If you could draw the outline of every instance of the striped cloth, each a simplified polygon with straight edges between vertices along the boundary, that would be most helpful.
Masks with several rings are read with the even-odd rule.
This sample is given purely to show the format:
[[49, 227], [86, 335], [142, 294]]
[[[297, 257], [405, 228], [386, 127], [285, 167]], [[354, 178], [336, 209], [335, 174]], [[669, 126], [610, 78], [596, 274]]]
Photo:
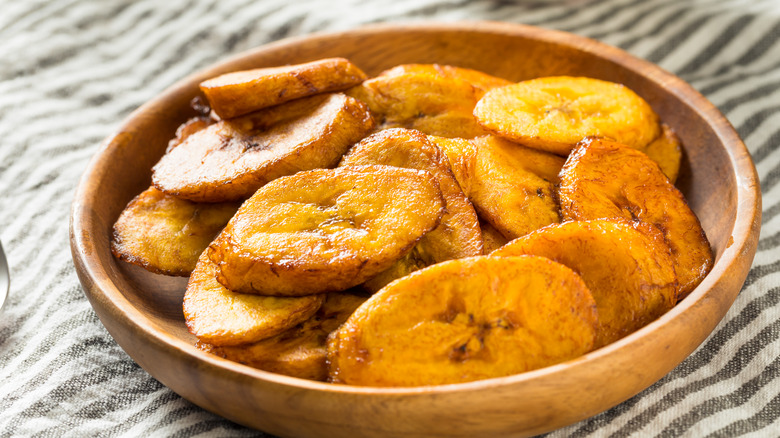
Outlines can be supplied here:
[[182, 77], [230, 55], [285, 37], [347, 29], [373, 22], [423, 20], [501, 20], [569, 31], [615, 45], [681, 76], [717, 105], [738, 130], [754, 157], [763, 186], [764, 204], [763, 230], [755, 262], [739, 298], [710, 338], [686, 361], [646, 391], [608, 411], [555, 432], [548, 436], [780, 436], [780, 188], [780, 12], [778, 0], [608, 0], [510, 1], [426, 0], [200, 0], [91, 0], [0, 0], [0, 235], [11, 264], [12, 287], [10, 299], [0, 315], [0, 436], [263, 436], [207, 412], [179, 397], [146, 373], [120, 349], [100, 323], [84, 296], [71, 260], [68, 241], [69, 207], [77, 180], [99, 144], [134, 109]]

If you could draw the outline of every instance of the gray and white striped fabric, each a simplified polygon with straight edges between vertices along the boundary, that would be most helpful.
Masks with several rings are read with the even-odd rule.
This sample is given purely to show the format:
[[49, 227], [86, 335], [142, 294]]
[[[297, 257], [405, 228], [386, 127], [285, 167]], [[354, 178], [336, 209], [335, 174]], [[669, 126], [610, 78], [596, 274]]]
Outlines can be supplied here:
[[692, 84], [723, 111], [744, 139], [754, 157], [763, 184], [764, 206], [763, 230], [756, 259], [740, 297], [715, 332], [690, 358], [652, 387], [609, 411], [549, 434], [553, 436], [780, 436], [780, 163], [780, 2], [776, 0], [606, 0], [517, 1], [417, 0], [211, 0], [195, 1], [173, 0], [0, 0], [0, 237], [11, 261], [12, 293], [0, 316], [0, 436], [263, 436], [202, 410], [176, 395], [138, 367], [110, 338], [85, 299], [71, 260], [68, 241], [68, 211], [77, 180], [100, 142], [134, 109], [177, 80], [227, 56], [281, 38], [315, 32], [341, 30], [376, 22], [422, 20], [496, 20], [544, 26], [598, 39], [656, 63]]

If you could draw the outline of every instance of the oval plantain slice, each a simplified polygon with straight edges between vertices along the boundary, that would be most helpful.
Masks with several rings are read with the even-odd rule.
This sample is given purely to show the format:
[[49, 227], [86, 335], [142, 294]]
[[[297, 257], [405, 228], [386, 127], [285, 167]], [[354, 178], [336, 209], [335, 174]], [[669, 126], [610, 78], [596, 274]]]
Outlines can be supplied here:
[[214, 112], [224, 119], [232, 118], [268, 107], [311, 95], [344, 90], [360, 83], [367, 78], [364, 72], [345, 58], [328, 58], [307, 63], [234, 72], [225, 74], [202, 82], [200, 88], [206, 96]]
[[659, 165], [662, 171], [674, 185], [678, 176], [681, 163], [682, 155], [681, 144], [679, 138], [673, 130], [667, 124], [661, 124], [661, 134], [658, 138], [647, 145], [639, 149]]
[[565, 220], [586, 220], [604, 218], [621, 218], [649, 223], [662, 231], [665, 239], [671, 250], [679, 283], [678, 302], [695, 288], [709, 271], [713, 263], [713, 253], [700, 222], [682, 195], [662, 172], [657, 164], [642, 152], [614, 142], [601, 139], [587, 139], [579, 144], [572, 152], [561, 172], [559, 195], [562, 214]]
[[567, 267], [545, 258], [529, 256], [511, 257], [491, 257], [484, 256], [449, 261], [425, 268], [392, 283], [370, 298], [328, 339], [329, 381], [363, 386], [418, 386], [455, 383], [511, 375], [547, 366], [580, 356], [591, 349], [596, 335], [597, 315], [593, 298], [581, 278]]
[[324, 94], [290, 102], [234, 119], [220, 121], [189, 136], [179, 145], [163, 156], [153, 169], [153, 185], [166, 193], [199, 202], [217, 202], [249, 198], [259, 187], [274, 179], [303, 170], [334, 166], [350, 146], [365, 136], [373, 127], [373, 120], [364, 104], [342, 94]]
[[450, 170], [447, 158], [436, 145], [429, 141], [426, 135], [418, 131], [400, 128], [382, 130], [364, 139], [350, 150], [342, 159], [340, 166], [370, 165], [375, 164], [428, 171], [433, 175], [440, 187], [445, 203], [445, 212], [438, 227], [424, 236], [415, 248], [420, 258], [428, 264], [436, 263], [452, 259], [479, 255], [483, 253], [482, 242], [478, 219], [475, 210], [461, 189]]
[[340, 166], [379, 164], [428, 171], [436, 178], [445, 202], [445, 212], [438, 227], [422, 237], [410, 253], [398, 261], [390, 268], [364, 283], [364, 287], [373, 293], [391, 281], [425, 266], [444, 261], [483, 254], [483, 243], [477, 215], [473, 207], [466, 197], [450, 170], [446, 155], [421, 132], [402, 128], [393, 128], [380, 131], [364, 139], [350, 150], [341, 161]]
[[200, 349], [218, 356], [262, 370], [299, 378], [322, 381], [327, 380], [326, 347], [328, 335], [339, 327], [367, 298], [347, 293], [328, 293], [323, 304], [312, 317], [277, 335], [249, 345], [233, 346], [217, 346], [201, 342], [196, 345]]
[[432, 74], [448, 78], [459, 79], [469, 83], [483, 93], [491, 89], [512, 84], [514, 82], [476, 70], [456, 66], [435, 64], [402, 64], [381, 72], [379, 76], [391, 76], [409, 73], [413, 73]]
[[430, 173], [387, 166], [351, 166], [334, 169], [316, 169], [277, 179], [258, 190], [241, 208], [208, 250], [210, 259], [219, 264], [218, 280], [231, 290], [269, 295], [302, 295], [343, 290], [356, 285], [386, 269], [411, 250], [420, 238], [438, 225], [444, 212], [444, 202], [438, 184]]
[[490, 255], [501, 256], [535, 255], [549, 258], [570, 268], [580, 275], [593, 295], [597, 306], [599, 318], [599, 328], [595, 348], [607, 345], [635, 331], [651, 322], [672, 308], [676, 303], [677, 280], [670, 251], [660, 232], [648, 224], [618, 220], [593, 220], [589, 221], [575, 221], [551, 225], [514, 240]]
[[113, 254], [121, 260], [141, 266], [154, 273], [177, 276], [188, 276], [195, 267], [199, 256], [214, 238], [224, 227], [239, 208], [240, 203], [220, 203], [212, 204], [196, 203], [171, 196], [151, 187], [134, 198], [122, 212], [113, 227], [111, 246]]
[[514, 239], [549, 224], [560, 222], [559, 208], [554, 195], [559, 172], [565, 160], [558, 156], [519, 145], [494, 136], [484, 136], [472, 140], [476, 146], [476, 153], [469, 191], [469, 197], [480, 217], [491, 224], [507, 239]]
[[658, 117], [649, 105], [633, 91], [620, 84], [584, 77], [557, 76], [538, 78], [488, 91], [476, 106], [474, 113], [482, 126], [498, 135], [534, 148], [566, 156], [579, 141], [588, 136], [599, 136], [609, 138], [635, 148], [643, 147], [659, 136]]
[[379, 76], [350, 89], [346, 93], [366, 103], [377, 119], [380, 129], [399, 127], [415, 129], [427, 134], [448, 137], [472, 138], [487, 133], [477, 122], [473, 114], [474, 107], [483, 93], [467, 82], [459, 79], [424, 73], [402, 73], [404, 74]]
[[279, 334], [312, 316], [319, 308], [325, 299], [325, 295], [313, 295], [302, 297], [270, 297], [232, 292], [216, 281], [217, 266], [204, 253], [199, 257], [198, 263], [189, 280], [183, 300], [183, 310], [186, 324], [190, 332], [203, 342], [218, 346], [232, 346], [253, 343]]

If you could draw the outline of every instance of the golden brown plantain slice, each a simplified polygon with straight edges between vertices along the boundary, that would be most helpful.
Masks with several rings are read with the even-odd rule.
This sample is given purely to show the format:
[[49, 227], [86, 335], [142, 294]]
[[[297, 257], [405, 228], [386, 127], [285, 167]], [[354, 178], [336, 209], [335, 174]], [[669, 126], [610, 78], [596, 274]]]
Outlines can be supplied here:
[[183, 301], [183, 310], [186, 324], [190, 332], [203, 342], [219, 346], [232, 346], [253, 343], [279, 334], [312, 316], [325, 300], [325, 295], [313, 295], [302, 297], [270, 297], [232, 292], [216, 281], [217, 266], [203, 252], [189, 280]]
[[713, 252], [697, 217], [689, 207], [683, 196], [661, 171], [658, 165], [643, 153], [615, 142], [599, 139], [587, 139], [579, 144], [572, 152], [561, 172], [559, 195], [564, 220], [586, 220], [604, 218], [622, 218], [641, 221], [653, 225], [661, 230], [671, 250], [679, 283], [678, 302], [695, 288], [709, 271], [713, 262]]
[[424, 73], [404, 73], [404, 74], [380, 76], [366, 81], [345, 93], [366, 103], [376, 118], [380, 129], [399, 127], [415, 129], [427, 134], [449, 137], [470, 138], [487, 133], [478, 123], [473, 114], [474, 107], [483, 93], [467, 82], [459, 79]]
[[349, 151], [341, 161], [340, 166], [347, 166], [376, 164], [428, 171], [432, 174], [438, 183], [445, 201], [445, 212], [438, 227], [423, 237], [415, 247], [421, 259], [428, 264], [436, 263], [452, 259], [479, 255], [483, 253], [481, 234], [476, 213], [452, 174], [446, 157], [437, 146], [428, 140], [427, 136], [415, 130], [396, 128], [381, 131], [364, 139]]
[[220, 121], [187, 137], [181, 144], [162, 157], [153, 170], [153, 185], [164, 192], [194, 201], [215, 202], [248, 198], [260, 187], [273, 179], [303, 170], [335, 166], [345, 151], [353, 144], [364, 137], [373, 127], [373, 120], [364, 104], [342, 94], [324, 94], [294, 101], [234, 119]]
[[484, 136], [472, 140], [476, 146], [476, 155], [468, 195], [481, 218], [491, 224], [507, 239], [514, 239], [549, 224], [560, 222], [559, 208], [554, 196], [555, 186], [558, 180], [558, 173], [563, 165], [564, 159], [555, 155], [518, 145], [494, 136]]
[[438, 225], [444, 212], [444, 202], [438, 185], [431, 173], [387, 166], [352, 166], [333, 169], [316, 169], [277, 179], [258, 190], [242, 207], [207, 251], [211, 259], [219, 265], [218, 280], [232, 290], [270, 295], [302, 295], [343, 290], [356, 285], [386, 269], [411, 250], [420, 238]]
[[371, 292], [375, 292], [391, 281], [422, 267], [448, 260], [484, 254], [481, 233], [476, 213], [452, 174], [446, 157], [436, 145], [429, 141], [426, 135], [418, 131], [400, 128], [393, 128], [380, 131], [364, 139], [349, 151], [341, 161], [340, 166], [379, 164], [428, 171], [436, 178], [445, 202], [445, 212], [438, 227], [422, 237], [412, 251], [386, 271], [364, 283], [364, 287]]
[[117, 258], [130, 263], [141, 266], [154, 273], [177, 276], [188, 276], [195, 267], [199, 256], [235, 213], [240, 205], [239, 203], [226, 203], [210, 204], [196, 203], [167, 195], [152, 187], [141, 193], [128, 204], [114, 224], [111, 245], [112, 251]]
[[661, 135], [646, 146], [639, 149], [659, 165], [662, 171], [674, 185], [678, 176], [682, 157], [682, 152], [680, 140], [673, 130], [667, 124], [661, 124]]
[[481, 124], [487, 129], [501, 136], [534, 148], [566, 156], [577, 142], [588, 136], [599, 136], [609, 138], [635, 148], [644, 147], [659, 135], [658, 117], [649, 105], [633, 91], [620, 84], [584, 77], [557, 76], [534, 79], [488, 91], [476, 106], [474, 113]]
[[202, 82], [200, 88], [206, 96], [214, 112], [224, 119], [240, 116], [257, 110], [315, 94], [345, 90], [362, 82], [367, 75], [345, 58], [328, 58], [307, 63], [234, 72], [225, 74]]
[[448, 78], [459, 79], [465, 81], [473, 86], [483, 93], [493, 88], [509, 85], [514, 82], [476, 70], [448, 65], [432, 64], [403, 64], [384, 71], [379, 76], [391, 76], [409, 73], [426, 74], [432, 74]]
[[216, 346], [201, 342], [196, 345], [202, 350], [233, 361], [270, 372], [306, 379], [323, 381], [327, 379], [326, 346], [328, 334], [336, 330], [367, 298], [351, 294], [334, 292], [327, 294], [323, 304], [312, 317], [277, 335], [249, 345], [233, 346]]
[[648, 224], [618, 220], [594, 220], [590, 221], [575, 221], [551, 225], [514, 240], [490, 255], [495, 256], [533, 255], [546, 257], [569, 267], [580, 275], [591, 292], [597, 305], [599, 320], [599, 330], [595, 347], [607, 345], [635, 331], [651, 322], [676, 305], [676, 278], [671, 253], [660, 232]]
[[596, 335], [597, 317], [595, 302], [581, 278], [565, 266], [541, 257], [491, 257], [484, 256], [449, 261], [425, 268], [392, 283], [370, 298], [330, 337], [328, 346], [329, 378], [332, 382], [370, 386], [418, 386], [455, 383], [511, 375], [547, 366], [580, 356], [591, 349]]

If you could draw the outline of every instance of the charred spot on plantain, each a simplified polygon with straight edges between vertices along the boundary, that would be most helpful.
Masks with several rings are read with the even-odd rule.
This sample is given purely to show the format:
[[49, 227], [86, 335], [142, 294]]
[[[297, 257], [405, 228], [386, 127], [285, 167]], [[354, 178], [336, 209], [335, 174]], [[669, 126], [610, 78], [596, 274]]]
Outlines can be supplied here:
[[[457, 296], [451, 296], [447, 302], [445, 311], [435, 316], [434, 319], [443, 322], [452, 324], [458, 316], [466, 312], [466, 308], [465, 301], [461, 297]], [[469, 314], [470, 319], [473, 321], [473, 314]]]
[[488, 324], [483, 324], [478, 326], [478, 330], [463, 343], [452, 347], [448, 355], [449, 359], [454, 362], [464, 362], [468, 360], [489, 360], [491, 355], [489, 350], [485, 348], [485, 337], [492, 327]]
[[271, 147], [272, 146], [268, 143], [263, 143], [255, 141], [248, 141], [243, 143], [244, 149], [243, 147], [244, 152], [248, 151], [257, 150], [263, 150], [270, 149]]
[[298, 72], [292, 72], [292, 76], [312, 94], [316, 94], [320, 91], [318, 87], [313, 84], [306, 76], [305, 74], [301, 74]]

